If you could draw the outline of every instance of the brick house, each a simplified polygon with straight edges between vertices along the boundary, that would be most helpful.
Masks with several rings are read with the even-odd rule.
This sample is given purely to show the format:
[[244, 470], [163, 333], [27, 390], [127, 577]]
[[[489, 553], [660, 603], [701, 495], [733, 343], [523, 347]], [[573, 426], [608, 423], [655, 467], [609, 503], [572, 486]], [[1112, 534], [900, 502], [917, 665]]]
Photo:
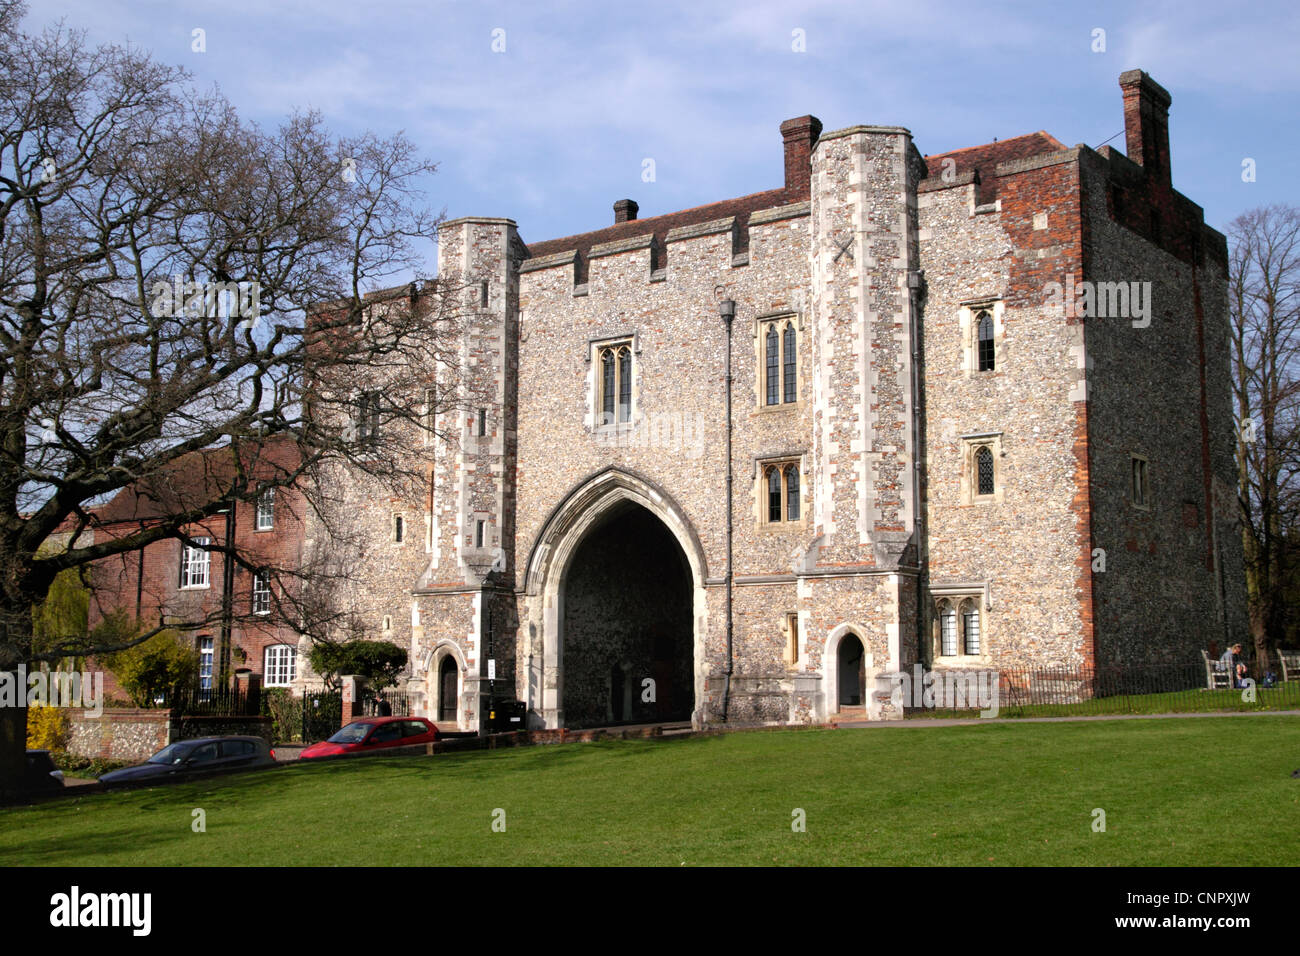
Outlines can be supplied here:
[[894, 716], [872, 694], [896, 670], [1188, 662], [1209, 642], [1245, 633], [1245, 604], [1229, 399], [1225, 239], [1171, 183], [1167, 91], [1136, 69], [1121, 75], [1127, 150], [1064, 145], [1045, 131], [924, 157], [905, 128], [867, 125], [827, 132], [812, 115], [782, 122], [785, 183], [782, 187], [643, 220], [633, 200], [615, 202], [613, 224], [576, 236], [526, 243], [511, 218], [460, 217], [440, 227], [439, 277], [475, 288], [462, 342], [467, 374], [494, 397], [443, 425], [426, 492], [404, 501], [381, 495], [359, 474], [335, 477], [337, 500], [371, 535], [352, 598], [371, 629], [411, 648], [410, 691], [423, 696], [429, 716], [477, 728], [489, 691], [524, 700], [532, 726], [575, 727], [637, 719], [798, 723], [866, 709], [870, 717]]
[[[89, 624], [93, 628], [109, 613], [120, 608], [144, 622], [175, 621], [200, 655], [200, 686], [218, 686], [224, 678], [239, 672], [257, 674], [265, 687], [301, 686], [299, 657], [303, 638], [290, 623], [291, 611], [281, 605], [286, 589], [297, 586], [290, 573], [302, 566], [304, 499], [295, 487], [266, 487], [251, 501], [234, 501], [232, 507], [183, 528], [188, 541], [172, 538], [159, 540], [138, 551], [97, 561], [93, 571]], [[227, 497], [235, 473], [229, 447], [194, 452], [177, 460], [164, 474], [126, 487], [99, 509], [94, 529], [96, 540], [125, 536], [168, 516]], [[274, 480], [295, 469], [298, 458], [292, 441], [276, 439], [245, 453], [245, 464], [254, 482]], [[246, 568], [205, 547], [232, 545], [258, 571]], [[111, 674], [105, 677], [110, 696], [124, 697]]]

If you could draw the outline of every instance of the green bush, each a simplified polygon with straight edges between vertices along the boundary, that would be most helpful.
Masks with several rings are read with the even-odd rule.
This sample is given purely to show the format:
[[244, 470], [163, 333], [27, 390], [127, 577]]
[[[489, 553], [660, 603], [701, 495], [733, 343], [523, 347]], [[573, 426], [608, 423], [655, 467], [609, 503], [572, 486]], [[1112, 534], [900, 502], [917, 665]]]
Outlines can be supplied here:
[[287, 689], [277, 689], [264, 690], [262, 698], [263, 714], [272, 718], [273, 740], [285, 743], [301, 740], [303, 699], [293, 697]]
[[64, 752], [52, 754], [55, 766], [67, 775], [82, 778], [96, 778], [103, 774], [132, 764], [98, 758], [88, 758]]
[[[164, 630], [134, 647], [108, 655], [103, 660], [104, 665], [116, 675], [119, 686], [129, 695], [134, 706], [143, 708], [152, 707], [157, 697], [170, 698], [177, 689], [194, 684], [199, 672], [199, 659], [197, 650], [182, 643], [174, 630]], [[122, 611], [107, 616], [95, 630], [92, 638], [98, 643], [122, 643], [138, 635], [142, 628]]]
[[373, 689], [380, 690], [395, 683], [407, 663], [407, 651], [390, 641], [357, 640], [343, 643], [315, 643], [309, 653], [309, 660], [312, 668], [330, 685], [337, 686], [339, 676], [358, 675], [364, 677]]

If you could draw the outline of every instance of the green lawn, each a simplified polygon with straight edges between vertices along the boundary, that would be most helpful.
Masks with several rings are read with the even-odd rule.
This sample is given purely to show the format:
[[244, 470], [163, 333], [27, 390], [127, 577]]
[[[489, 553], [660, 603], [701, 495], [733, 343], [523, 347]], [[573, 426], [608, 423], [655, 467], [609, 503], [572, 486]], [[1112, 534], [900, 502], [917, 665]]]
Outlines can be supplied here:
[[[409, 758], [374, 758], [299, 765], [211, 782], [87, 797], [32, 807], [0, 809], [0, 865], [658, 864], [1289, 865], [1300, 857], [1300, 778], [1300, 718], [1266, 716], [882, 729], [789, 730], [667, 741], [631, 740]], [[206, 810], [207, 833], [190, 829], [194, 808]], [[791, 832], [792, 810], [806, 811], [807, 832]], [[1106, 812], [1106, 833], [1092, 831], [1094, 807]], [[506, 832], [492, 832], [493, 810], [505, 810]]]

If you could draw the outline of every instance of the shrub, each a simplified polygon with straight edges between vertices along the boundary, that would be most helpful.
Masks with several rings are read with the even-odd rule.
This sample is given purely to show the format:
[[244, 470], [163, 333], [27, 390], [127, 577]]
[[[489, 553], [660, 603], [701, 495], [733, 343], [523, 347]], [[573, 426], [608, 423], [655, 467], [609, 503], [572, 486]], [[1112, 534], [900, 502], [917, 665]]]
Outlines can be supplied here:
[[[129, 695], [134, 706], [143, 708], [152, 707], [157, 697], [170, 698], [179, 688], [192, 685], [198, 676], [199, 660], [197, 650], [181, 643], [176, 631], [164, 630], [138, 645], [106, 656], [102, 663], [116, 675], [119, 686]], [[105, 643], [129, 640], [140, 632], [139, 625], [120, 612], [107, 616], [95, 632], [94, 641]]]
[[42, 749], [57, 753], [66, 750], [68, 734], [70, 727], [68, 716], [63, 709], [36, 704], [27, 709], [26, 743], [27, 749]]
[[301, 739], [302, 727], [302, 711], [303, 701], [292, 696], [290, 692], [284, 689], [269, 689], [262, 694], [263, 713], [272, 718], [273, 740], [286, 743]]
[[355, 640], [344, 643], [317, 643], [310, 649], [309, 658], [310, 665], [328, 684], [337, 685], [337, 678], [342, 675], [358, 675], [366, 678], [371, 687], [378, 690], [394, 684], [407, 662], [407, 650], [389, 641]]

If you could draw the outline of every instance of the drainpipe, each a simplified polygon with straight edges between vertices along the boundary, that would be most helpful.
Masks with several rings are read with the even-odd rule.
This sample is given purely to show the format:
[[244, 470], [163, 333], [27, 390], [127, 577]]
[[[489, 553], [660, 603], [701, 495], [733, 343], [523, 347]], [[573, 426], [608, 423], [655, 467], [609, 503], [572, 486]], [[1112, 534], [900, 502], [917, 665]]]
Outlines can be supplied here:
[[223, 688], [227, 687], [230, 677], [230, 668], [232, 649], [232, 628], [234, 585], [234, 566], [233, 558], [235, 538], [235, 500], [232, 495], [227, 508], [217, 513], [224, 513], [226, 517], [223, 565], [221, 627], [220, 632], [217, 682]]
[[924, 625], [926, 600], [924, 595], [928, 589], [928, 539], [923, 505], [921, 457], [924, 451], [925, 407], [919, 366], [922, 359], [921, 333], [923, 328], [920, 313], [925, 297], [924, 270], [909, 272], [910, 335], [911, 339], [911, 384], [913, 400], [913, 460], [914, 516], [918, 545], [917, 605], [915, 613], [917, 661], [928, 670], [931, 665], [927, 633]]
[[732, 325], [735, 314], [735, 300], [725, 299], [719, 303], [719, 313], [726, 328], [726, 397], [725, 401], [726, 429], [726, 567], [725, 590], [726, 638], [726, 661], [722, 710], [722, 720], [727, 723], [733, 664], [733, 624], [732, 601], [733, 574], [732, 569], [733, 525], [732, 513], [733, 487], [732, 462], [732, 376], [731, 363]]

